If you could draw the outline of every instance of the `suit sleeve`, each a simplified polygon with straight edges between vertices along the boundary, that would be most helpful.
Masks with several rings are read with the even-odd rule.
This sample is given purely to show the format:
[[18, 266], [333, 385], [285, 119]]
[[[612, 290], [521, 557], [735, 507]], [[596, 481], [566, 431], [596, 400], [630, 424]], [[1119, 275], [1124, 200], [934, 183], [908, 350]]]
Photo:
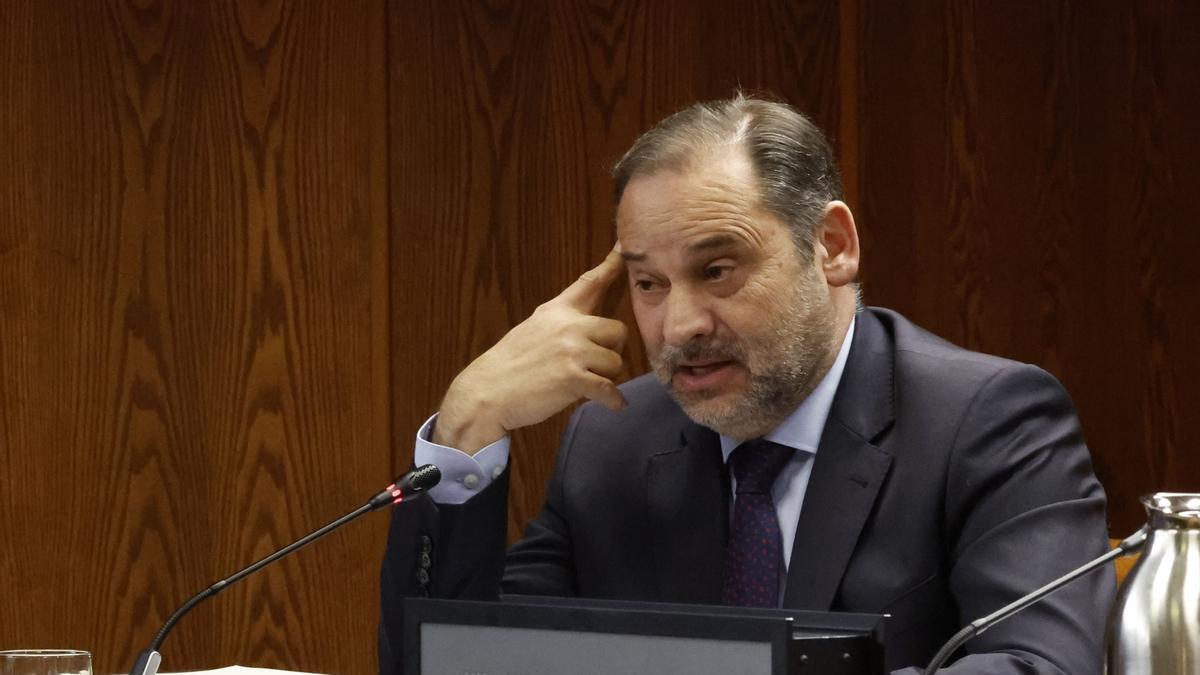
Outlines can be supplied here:
[[[950, 591], [956, 603], [961, 625], [986, 615], [1108, 551], [1104, 491], [1096, 479], [1074, 409], [1066, 392], [1052, 376], [1032, 366], [1015, 366], [998, 371], [979, 391], [958, 428], [946, 485], [945, 531], [947, 535]], [[1107, 613], [1115, 593], [1115, 576], [1110, 566], [1089, 574], [969, 641], [958, 659], [939, 672], [956, 675], [985, 674], [1099, 675], [1103, 670], [1103, 641]]]
[[379, 633], [379, 669], [381, 674], [398, 674], [403, 672], [403, 600], [407, 597], [432, 597], [483, 600], [497, 598], [503, 566], [507, 516], [508, 469], [474, 498], [460, 505], [439, 505], [425, 495], [412, 502], [393, 507], [387, 545], [381, 571], [381, 619]]
[[498, 599], [500, 592], [545, 595], [573, 595], [575, 586], [568, 526], [559, 513], [562, 474], [579, 416], [578, 410], [571, 420], [558, 454], [556, 472], [548, 487], [546, 503], [505, 560], [508, 488], [511, 463], [496, 480], [471, 499], [458, 505], [437, 504], [425, 496], [412, 503], [394, 507], [381, 574], [381, 618], [379, 634], [380, 674], [401, 674], [403, 662], [403, 598], [424, 597], [482, 600]]

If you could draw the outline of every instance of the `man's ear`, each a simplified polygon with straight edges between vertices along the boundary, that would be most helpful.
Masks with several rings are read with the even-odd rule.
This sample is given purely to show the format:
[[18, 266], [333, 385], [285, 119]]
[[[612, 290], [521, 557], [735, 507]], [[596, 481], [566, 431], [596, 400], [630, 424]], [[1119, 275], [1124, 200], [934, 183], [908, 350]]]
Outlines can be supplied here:
[[814, 262], [819, 264], [829, 285], [839, 287], [854, 282], [858, 274], [860, 250], [858, 236], [852, 213], [844, 202], [835, 200], [827, 204], [816, 234]]

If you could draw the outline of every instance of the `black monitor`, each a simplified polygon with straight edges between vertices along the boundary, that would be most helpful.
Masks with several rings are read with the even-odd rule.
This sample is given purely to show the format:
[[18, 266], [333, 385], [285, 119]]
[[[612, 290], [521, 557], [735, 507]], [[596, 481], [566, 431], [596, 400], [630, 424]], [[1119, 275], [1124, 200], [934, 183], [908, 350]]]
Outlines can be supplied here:
[[406, 599], [404, 672], [410, 675], [536, 675], [637, 673], [707, 675], [735, 673], [770, 675], [880, 675], [884, 673], [883, 615], [802, 611], [508, 595], [500, 602], [418, 599]]

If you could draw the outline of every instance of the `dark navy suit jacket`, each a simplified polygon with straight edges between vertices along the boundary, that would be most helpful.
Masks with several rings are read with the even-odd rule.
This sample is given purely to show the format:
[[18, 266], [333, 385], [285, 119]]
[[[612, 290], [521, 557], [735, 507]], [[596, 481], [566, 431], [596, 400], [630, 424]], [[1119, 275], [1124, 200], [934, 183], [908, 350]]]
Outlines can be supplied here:
[[[1039, 368], [960, 349], [918, 328], [895, 312], [873, 308], [860, 311], [847, 365], [822, 436], [796, 531], [783, 604], [785, 608], [886, 613], [888, 669], [923, 666], [956, 630], [1107, 550], [1104, 493], [1095, 476], [1071, 401], [1057, 380]], [[381, 673], [400, 672], [403, 596], [495, 598], [498, 592], [718, 604], [730, 488], [716, 433], [692, 423], [653, 377], [641, 377], [621, 386], [630, 406], [617, 413], [590, 402], [577, 409], [564, 435], [544, 507], [515, 546], [505, 554], [507, 473], [463, 506], [438, 506], [426, 498], [395, 509], [382, 574]], [[1115, 591], [1115, 575], [1108, 569], [1090, 575], [970, 641], [948, 673], [1089, 675], [1102, 673], [1104, 622]], [[423, 540], [433, 553], [421, 563]]]

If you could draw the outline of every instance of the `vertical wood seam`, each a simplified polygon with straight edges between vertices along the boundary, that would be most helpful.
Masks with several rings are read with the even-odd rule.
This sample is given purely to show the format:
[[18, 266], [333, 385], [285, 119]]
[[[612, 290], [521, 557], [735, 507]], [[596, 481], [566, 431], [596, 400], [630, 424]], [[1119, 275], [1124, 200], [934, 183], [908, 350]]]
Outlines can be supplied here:
[[858, 108], [859, 104], [858, 69], [858, 13], [857, 0], [843, 0], [839, 6], [839, 43], [838, 47], [839, 75], [839, 125], [837, 141], [845, 199], [852, 209], [858, 209], [860, 192], [859, 175]]
[[384, 372], [385, 382], [377, 389], [385, 400], [376, 402], [377, 406], [382, 406], [382, 413], [376, 412], [376, 422], [383, 425], [381, 432], [384, 436], [383, 449], [386, 453], [390, 476], [394, 476], [400, 473], [396, 458], [396, 438], [394, 402], [395, 366], [392, 356], [395, 322], [391, 285], [392, 258], [391, 233], [394, 213], [391, 176], [393, 155], [391, 102], [392, 76], [391, 22], [393, 3], [386, 0], [380, 0], [383, 4], [383, 92], [383, 122], [381, 130], [384, 136], [383, 188], [384, 192], [384, 225], [374, 235], [375, 250], [379, 251], [372, 276], [375, 293], [380, 293], [378, 302], [385, 313], [380, 326], [373, 331], [376, 344], [376, 359], [383, 358], [383, 368], [376, 360], [377, 372]]

